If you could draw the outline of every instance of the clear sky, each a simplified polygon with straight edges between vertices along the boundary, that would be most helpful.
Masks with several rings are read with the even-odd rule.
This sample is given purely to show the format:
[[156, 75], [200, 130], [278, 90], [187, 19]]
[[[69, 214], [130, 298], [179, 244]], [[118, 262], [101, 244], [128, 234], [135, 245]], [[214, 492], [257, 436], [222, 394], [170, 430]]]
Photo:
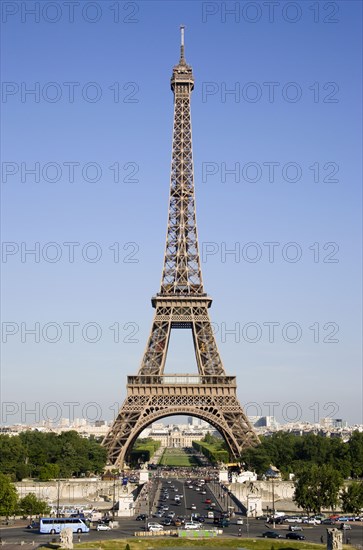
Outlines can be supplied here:
[[[165, 241], [169, 187], [173, 106], [170, 75], [179, 58], [179, 24], [186, 24], [186, 58], [193, 68], [195, 79], [192, 109], [197, 215], [205, 290], [215, 299], [210, 311], [226, 372], [237, 377], [239, 399], [250, 415], [273, 414], [281, 421], [300, 419], [315, 421], [328, 415], [352, 423], [362, 422], [361, 317], [361, 161], [362, 3], [357, 1], [331, 2], [203, 2], [31, 1], [2, 1], [2, 272], [2, 422], [6, 424], [70, 416], [111, 419], [125, 396], [126, 377], [138, 371], [153, 317], [150, 299], [159, 289]], [[172, 333], [167, 372], [196, 372], [189, 331]]]

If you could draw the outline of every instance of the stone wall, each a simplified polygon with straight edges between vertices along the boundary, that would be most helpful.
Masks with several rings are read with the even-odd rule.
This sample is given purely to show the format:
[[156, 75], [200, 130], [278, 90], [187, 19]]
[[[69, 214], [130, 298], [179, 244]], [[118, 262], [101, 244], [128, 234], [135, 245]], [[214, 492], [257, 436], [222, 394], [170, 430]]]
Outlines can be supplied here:
[[98, 505], [105, 502], [108, 506], [112, 505], [115, 488], [115, 499], [116, 501], [128, 494], [134, 489], [134, 486], [122, 486], [122, 480], [116, 480], [115, 487], [113, 481], [104, 481], [94, 478], [87, 478], [85, 479], [62, 479], [58, 481], [40, 482], [29, 480], [25, 480], [15, 484], [20, 499], [21, 498], [32, 492], [38, 498], [53, 504], [57, 502], [59, 489], [59, 499], [60, 503]]

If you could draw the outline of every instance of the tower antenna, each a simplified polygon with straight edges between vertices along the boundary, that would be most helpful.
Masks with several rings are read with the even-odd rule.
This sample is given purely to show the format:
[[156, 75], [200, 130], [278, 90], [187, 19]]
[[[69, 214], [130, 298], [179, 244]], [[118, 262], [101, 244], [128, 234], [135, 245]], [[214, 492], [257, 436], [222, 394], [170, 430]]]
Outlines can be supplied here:
[[184, 42], [184, 33], [185, 27], [184, 25], [180, 25], [181, 37], [181, 49], [180, 60], [181, 62], [185, 62]]

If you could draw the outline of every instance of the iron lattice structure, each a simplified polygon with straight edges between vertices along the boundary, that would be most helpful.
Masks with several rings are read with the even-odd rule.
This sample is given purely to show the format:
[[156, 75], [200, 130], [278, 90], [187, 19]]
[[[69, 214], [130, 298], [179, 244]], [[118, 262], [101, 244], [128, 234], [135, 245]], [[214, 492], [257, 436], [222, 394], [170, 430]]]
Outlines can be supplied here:
[[[151, 301], [156, 311], [146, 348], [138, 374], [128, 377], [127, 396], [112, 426], [103, 442], [107, 449], [110, 463], [116, 466], [122, 467], [137, 437], [150, 423], [166, 416], [183, 414], [199, 417], [212, 425], [221, 433], [229, 448], [232, 458], [237, 459], [243, 450], [258, 443], [258, 439], [236, 397], [236, 377], [226, 376], [213, 333], [208, 311], [213, 300], [204, 293], [198, 246], [194, 186], [190, 99], [194, 84], [192, 69], [185, 61], [184, 50], [184, 30], [182, 26], [181, 54], [179, 63], [172, 69], [171, 88], [174, 94], [174, 119], [169, 210], [165, 254], [160, 291]], [[198, 374], [164, 374], [164, 370], [171, 330], [176, 328], [190, 329], [192, 333], [198, 369]]]

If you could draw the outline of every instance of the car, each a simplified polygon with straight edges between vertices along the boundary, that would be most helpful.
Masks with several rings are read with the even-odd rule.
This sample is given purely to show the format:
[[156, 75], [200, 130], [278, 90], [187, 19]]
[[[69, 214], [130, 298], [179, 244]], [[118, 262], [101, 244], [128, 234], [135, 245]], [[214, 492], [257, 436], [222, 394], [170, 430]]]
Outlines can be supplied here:
[[288, 523], [302, 523], [302, 518], [297, 516], [289, 516], [284, 518], [284, 521]]
[[199, 529], [201, 527], [200, 523], [194, 522], [185, 522], [184, 527], [184, 529], [191, 530]]
[[321, 523], [321, 521], [320, 519], [312, 518], [307, 518], [303, 520], [304, 525], [305, 524], [309, 524], [316, 525]]
[[173, 519], [175, 516], [176, 515], [175, 512], [169, 512], [167, 515], [167, 517]]
[[136, 517], [136, 521], [144, 521], [149, 517], [145, 514], [140, 514]]
[[290, 532], [286, 534], [286, 539], [299, 540], [305, 540], [306, 538], [305, 536], [299, 533], [294, 532]]
[[176, 527], [180, 527], [182, 524], [181, 520], [178, 518], [174, 518], [173, 523]]
[[205, 503], [207, 504], [211, 504], [212, 500], [211, 502], [211, 499], [207, 498], [206, 500], [205, 498]]
[[328, 525], [334, 525], [336, 523], [334, 519], [332, 519], [328, 518], [323, 520], [322, 519], [321, 524]]
[[236, 522], [237, 525], [243, 525], [244, 523], [244, 522], [243, 518], [238, 518]]
[[167, 511], [169, 510], [169, 506], [165, 505], [163, 505], [162, 510]]
[[196, 505], [195, 504], [191, 504], [190, 509], [192, 510], [196, 510]]
[[196, 515], [194, 519], [198, 522], [201, 523], [203, 523], [205, 522], [205, 517], [200, 515], [197, 516]]
[[97, 531], [106, 531], [111, 530], [111, 527], [108, 525], [104, 523], [99, 523], [97, 526]]
[[351, 525], [346, 523], [341, 523], [339, 528], [342, 530], [351, 530]]
[[221, 517], [223, 518], [215, 518], [213, 523], [220, 527], [229, 527], [230, 523], [229, 519], [225, 518]]
[[207, 494], [205, 490], [203, 490], [202, 489], [201, 494], [206, 495]]
[[265, 538], [274, 538], [272, 539], [282, 538], [282, 536], [278, 533], [274, 531], [267, 531], [263, 533], [262, 532], [262, 537]]
[[290, 525], [289, 527], [289, 531], [294, 532], [298, 531], [302, 531], [304, 529], [299, 525]]
[[159, 523], [153, 522], [149, 522], [148, 525], [148, 530], [151, 531], [159, 531], [163, 530], [163, 526]]
[[161, 511], [160, 511], [156, 513], [155, 512], [154, 517], [158, 518], [162, 518], [164, 515], [165, 514]]
[[172, 519], [167, 517], [163, 522], [163, 525], [166, 526], [170, 526], [172, 523]]

